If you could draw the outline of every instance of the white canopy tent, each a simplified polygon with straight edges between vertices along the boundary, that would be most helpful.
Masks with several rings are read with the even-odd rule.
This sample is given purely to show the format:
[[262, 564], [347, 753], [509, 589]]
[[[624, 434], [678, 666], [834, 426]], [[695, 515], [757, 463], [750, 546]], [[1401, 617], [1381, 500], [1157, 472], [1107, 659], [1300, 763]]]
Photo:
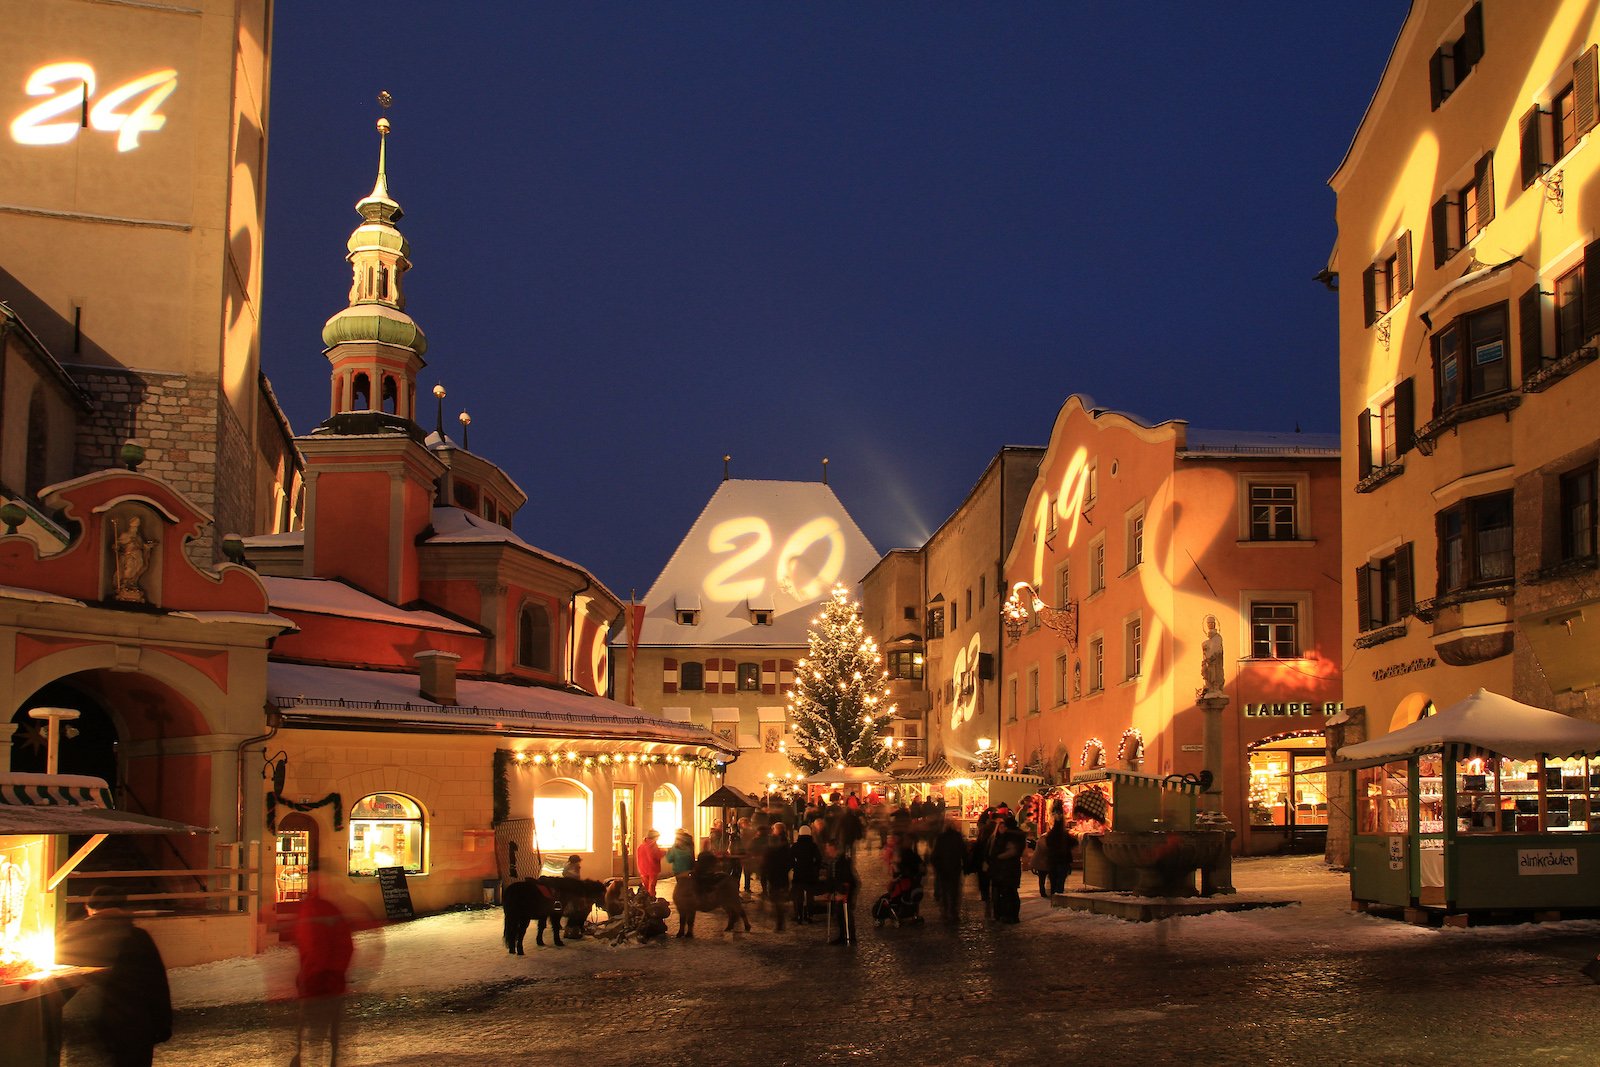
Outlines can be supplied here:
[[1353, 769], [1347, 765], [1358, 762], [1368, 766], [1454, 745], [1465, 746], [1520, 760], [1600, 753], [1600, 724], [1525, 704], [1502, 695], [1481, 689], [1453, 706], [1376, 739], [1346, 746], [1338, 750], [1338, 759], [1327, 769]]
[[838, 784], [847, 785], [876, 784], [893, 781], [893, 776], [887, 771], [882, 771], [867, 767], [826, 768], [800, 780], [803, 784], [818, 785]]

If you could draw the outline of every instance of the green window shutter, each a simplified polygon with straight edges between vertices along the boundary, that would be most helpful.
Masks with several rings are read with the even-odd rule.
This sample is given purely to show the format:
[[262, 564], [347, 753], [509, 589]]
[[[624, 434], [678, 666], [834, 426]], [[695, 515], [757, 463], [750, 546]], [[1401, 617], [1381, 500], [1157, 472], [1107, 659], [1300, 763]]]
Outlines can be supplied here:
[[1445, 63], [1450, 61], [1448, 56], [1443, 49], [1438, 49], [1433, 54], [1429, 62], [1430, 92], [1431, 110], [1437, 110], [1444, 99], [1444, 79]]
[[1474, 5], [1465, 15], [1464, 33], [1457, 46], [1459, 57], [1458, 70], [1461, 77], [1475, 67], [1484, 54], [1484, 34], [1482, 2]]
[[1413, 287], [1412, 242], [1411, 232], [1407, 230], [1400, 235], [1397, 244], [1397, 263], [1398, 281], [1397, 292], [1398, 296], [1403, 296], [1411, 292]]
[[1479, 231], [1495, 218], [1493, 170], [1493, 155], [1492, 151], [1483, 156], [1478, 162], [1475, 172], [1474, 180], [1477, 190], [1476, 217]]
[[1373, 628], [1370, 604], [1371, 567], [1367, 565], [1361, 565], [1356, 568], [1356, 591], [1358, 632], [1365, 632]]
[[1406, 378], [1397, 384], [1395, 391], [1396, 449], [1397, 455], [1404, 455], [1415, 447], [1415, 413], [1414, 378]]
[[1369, 326], [1375, 322], [1378, 317], [1376, 305], [1376, 266], [1370, 266], [1363, 271], [1364, 324]]
[[1597, 97], [1597, 89], [1600, 85], [1600, 46], [1591, 46], [1575, 61], [1573, 69], [1573, 88], [1574, 112], [1578, 136], [1582, 136], [1593, 129], [1597, 123], [1597, 117], [1600, 113], [1600, 101]]
[[1540, 286], [1537, 280], [1518, 300], [1520, 352], [1519, 356], [1522, 376], [1524, 380], [1539, 368], [1542, 362], [1542, 300]]
[[1358, 416], [1358, 423], [1356, 435], [1358, 466], [1358, 477], [1363, 478], [1372, 472], [1372, 466], [1371, 413], [1370, 409], [1365, 409]]
[[1540, 107], [1536, 104], [1519, 120], [1520, 164], [1522, 187], [1527, 190], [1544, 170], [1541, 149], [1541, 136], [1539, 118], [1542, 113]]
[[[1586, 246], [1584, 253], [1584, 271], [1585, 289], [1583, 309], [1585, 339], [1591, 338], [1600, 333], [1600, 241], [1595, 241]], [[1596, 298], [1590, 299], [1591, 285]]]
[[1412, 614], [1414, 607], [1414, 589], [1413, 544], [1408, 542], [1400, 546], [1395, 555], [1397, 585], [1398, 589], [1398, 619], [1404, 619]]
[[1431, 208], [1431, 217], [1432, 241], [1436, 268], [1441, 266], [1449, 259], [1451, 250], [1448, 229], [1448, 199], [1443, 195]]

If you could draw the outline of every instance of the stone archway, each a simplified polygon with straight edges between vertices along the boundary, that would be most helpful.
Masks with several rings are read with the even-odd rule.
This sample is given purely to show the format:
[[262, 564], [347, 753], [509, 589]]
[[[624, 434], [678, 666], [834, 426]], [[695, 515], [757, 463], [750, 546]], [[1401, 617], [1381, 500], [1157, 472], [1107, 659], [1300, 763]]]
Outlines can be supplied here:
[[9, 719], [17, 728], [14, 735], [9, 770], [24, 773], [45, 773], [47, 766], [46, 725], [28, 715], [29, 710], [40, 707], [64, 707], [79, 711], [79, 718], [69, 723], [60, 743], [58, 772], [63, 774], [86, 775], [104, 779], [115, 790], [120, 780], [117, 756], [120, 735], [114, 720], [96, 696], [67, 678], [48, 684], [27, 698]]

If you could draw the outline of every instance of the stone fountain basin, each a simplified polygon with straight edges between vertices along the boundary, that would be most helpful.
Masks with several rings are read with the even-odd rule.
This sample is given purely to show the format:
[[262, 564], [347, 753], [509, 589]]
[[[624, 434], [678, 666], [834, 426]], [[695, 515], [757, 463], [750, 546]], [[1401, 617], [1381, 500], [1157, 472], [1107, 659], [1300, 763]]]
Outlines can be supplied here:
[[1144, 896], [1195, 896], [1193, 873], [1197, 870], [1211, 867], [1221, 860], [1228, 848], [1227, 833], [1220, 830], [1175, 830], [1119, 831], [1112, 830], [1101, 835], [1102, 847], [1107, 860], [1115, 866], [1135, 871], [1138, 882], [1136, 892]]

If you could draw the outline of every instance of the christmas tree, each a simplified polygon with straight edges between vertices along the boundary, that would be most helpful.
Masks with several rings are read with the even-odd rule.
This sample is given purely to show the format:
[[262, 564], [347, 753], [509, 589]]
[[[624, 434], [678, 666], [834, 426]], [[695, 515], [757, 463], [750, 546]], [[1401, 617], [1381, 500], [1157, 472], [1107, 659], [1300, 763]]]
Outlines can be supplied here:
[[796, 743], [787, 750], [790, 760], [806, 774], [837, 766], [864, 766], [882, 770], [895, 756], [884, 742], [896, 708], [888, 703], [882, 659], [874, 640], [866, 636], [858, 608], [842, 585], [835, 586], [808, 634], [808, 657], [799, 661], [794, 688], [787, 700]]

